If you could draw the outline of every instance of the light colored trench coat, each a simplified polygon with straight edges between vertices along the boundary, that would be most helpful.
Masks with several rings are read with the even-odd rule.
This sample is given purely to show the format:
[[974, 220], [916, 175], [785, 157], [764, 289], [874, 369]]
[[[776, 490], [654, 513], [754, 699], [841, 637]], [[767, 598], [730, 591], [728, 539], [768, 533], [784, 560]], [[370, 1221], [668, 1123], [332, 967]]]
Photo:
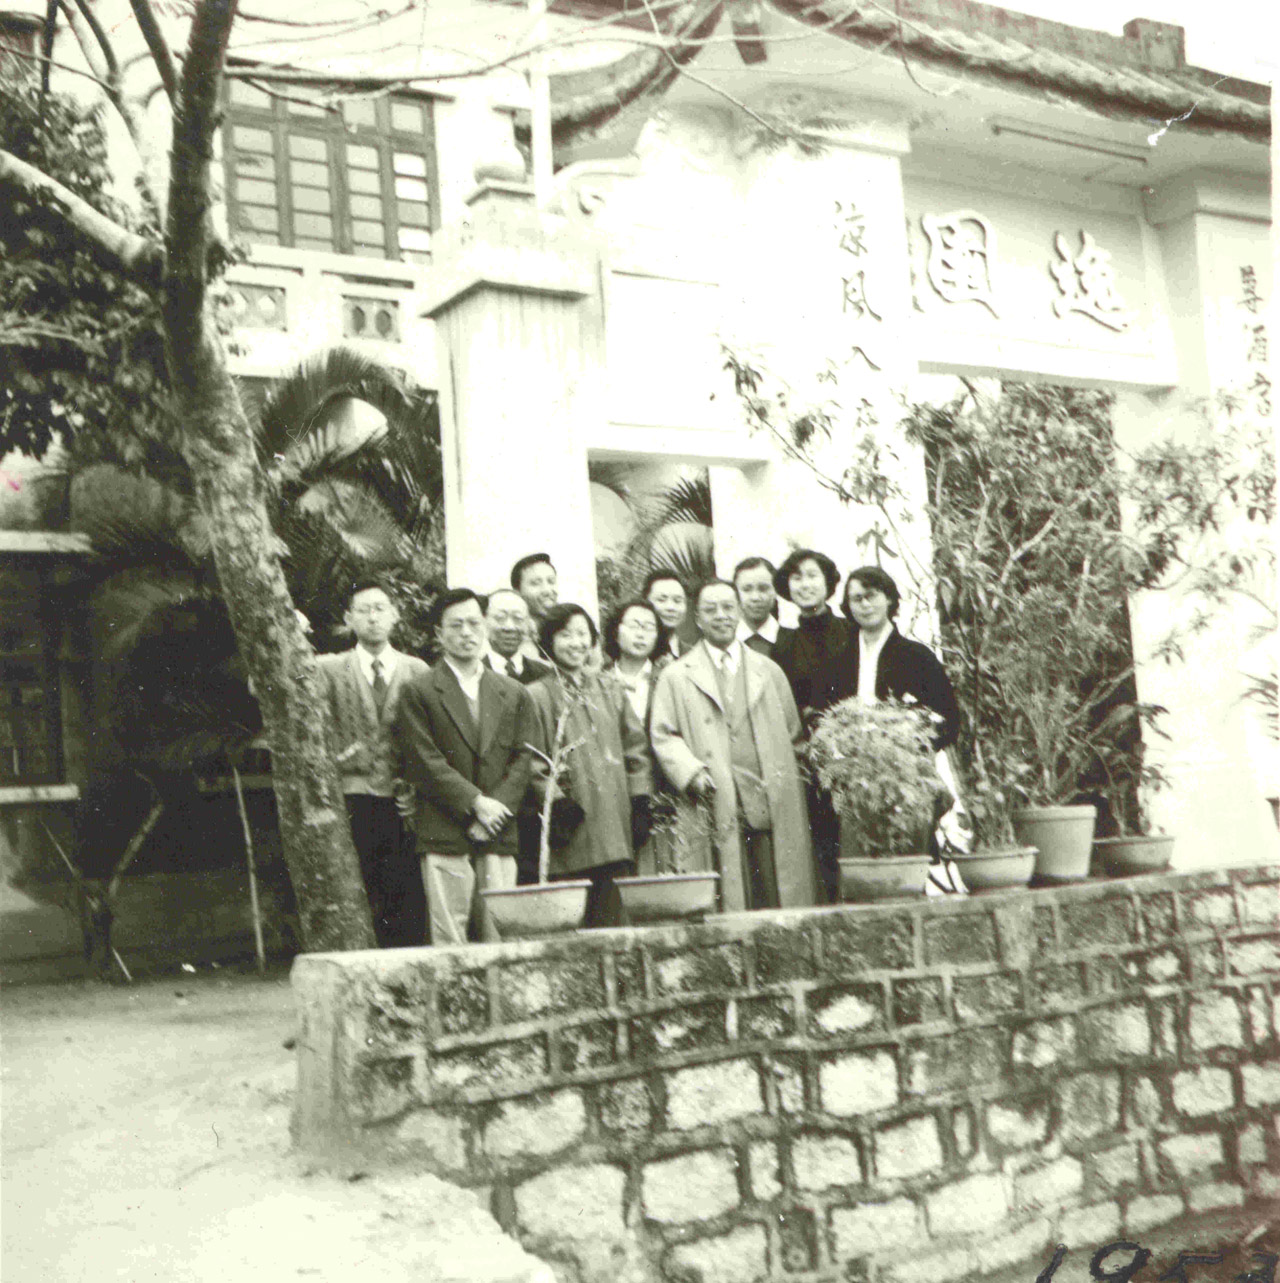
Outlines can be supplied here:
[[[716, 786], [713, 805], [715, 853], [708, 852], [704, 867], [720, 869], [723, 910], [740, 911], [747, 907], [731, 758], [730, 736], [716, 671], [704, 642], [662, 672], [654, 694], [650, 728], [653, 750], [660, 766], [680, 794], [680, 807], [690, 807], [686, 787], [701, 768], [708, 767]], [[775, 663], [747, 647], [741, 648], [747, 694], [747, 712], [761, 762], [764, 787], [769, 807], [781, 906], [804, 907], [817, 903], [817, 886], [803, 785], [794, 752], [802, 737], [802, 726], [786, 677]]]

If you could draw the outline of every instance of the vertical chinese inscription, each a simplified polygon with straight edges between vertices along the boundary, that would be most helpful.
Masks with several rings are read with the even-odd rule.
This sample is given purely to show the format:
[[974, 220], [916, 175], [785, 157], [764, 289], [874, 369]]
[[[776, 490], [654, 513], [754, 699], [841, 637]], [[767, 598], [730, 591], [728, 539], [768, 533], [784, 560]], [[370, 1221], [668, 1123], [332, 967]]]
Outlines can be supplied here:
[[975, 301], [987, 307], [995, 317], [999, 315], [994, 302], [991, 267], [996, 251], [995, 229], [985, 217], [971, 210], [959, 210], [940, 215], [924, 215], [920, 220], [929, 242], [927, 273], [932, 287], [943, 300], [952, 303]]
[[[869, 296], [866, 267], [862, 264], [869, 252], [866, 218], [853, 201], [847, 203], [837, 200], [835, 204], [838, 247], [843, 256], [840, 276], [842, 292], [841, 310], [843, 315], [851, 315], [856, 321], [880, 323], [884, 318], [876, 309]], [[845, 364], [850, 363], [859, 356], [871, 370], [879, 371], [881, 367], [867, 352], [862, 343], [854, 343]]]
[[1100, 247], [1090, 234], [1082, 230], [1080, 234], [1080, 250], [1073, 255], [1066, 238], [1061, 232], [1055, 233], [1054, 244], [1059, 260], [1050, 263], [1050, 271], [1062, 294], [1054, 303], [1054, 312], [1061, 318], [1072, 312], [1082, 313], [1108, 328], [1121, 332], [1129, 329], [1135, 314], [1128, 309], [1118, 290], [1110, 253]]
[[1252, 381], [1247, 385], [1246, 392], [1253, 399], [1259, 416], [1270, 417], [1272, 410], [1271, 391], [1272, 385], [1263, 368], [1268, 364], [1269, 354], [1268, 334], [1265, 322], [1258, 319], [1264, 308], [1264, 301], [1259, 289], [1256, 270], [1251, 264], [1240, 268], [1241, 286], [1239, 305], [1248, 315], [1244, 322], [1246, 349], [1245, 359], [1247, 367], [1246, 378], [1252, 375]]

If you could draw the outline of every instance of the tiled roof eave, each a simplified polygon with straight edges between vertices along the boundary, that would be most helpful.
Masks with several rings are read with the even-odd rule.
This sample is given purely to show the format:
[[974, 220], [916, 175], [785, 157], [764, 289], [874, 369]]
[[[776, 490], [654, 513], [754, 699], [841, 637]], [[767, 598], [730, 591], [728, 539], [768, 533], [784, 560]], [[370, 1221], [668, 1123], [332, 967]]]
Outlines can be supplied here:
[[1189, 74], [1160, 73], [1147, 69], [1098, 63], [1004, 39], [952, 30], [935, 31], [917, 24], [899, 26], [892, 16], [845, 5], [815, 7], [810, 0], [768, 0], [774, 9], [793, 20], [822, 29], [867, 48], [879, 48], [896, 36], [902, 40], [883, 56], [913, 58], [939, 69], [1031, 94], [1049, 94], [1088, 106], [1105, 114], [1135, 117], [1148, 122], [1185, 116], [1180, 125], [1189, 129], [1224, 129], [1264, 141], [1270, 137], [1270, 112], [1267, 106], [1213, 90]]

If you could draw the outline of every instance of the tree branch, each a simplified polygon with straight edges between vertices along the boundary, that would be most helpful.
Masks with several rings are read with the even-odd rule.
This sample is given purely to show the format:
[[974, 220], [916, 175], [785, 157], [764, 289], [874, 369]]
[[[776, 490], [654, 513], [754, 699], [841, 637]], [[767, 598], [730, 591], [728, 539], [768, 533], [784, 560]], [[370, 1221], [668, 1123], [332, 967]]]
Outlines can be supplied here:
[[169, 364], [175, 379], [196, 378], [194, 355], [203, 351], [211, 338], [205, 311], [208, 277], [208, 251], [212, 239], [210, 177], [214, 133], [218, 125], [220, 86], [231, 29], [235, 18], [236, 0], [200, 0], [193, 17], [175, 103], [166, 234], [167, 263], [164, 284], [164, 312], [170, 352]]
[[150, 0], [129, 0], [140, 29], [149, 49], [165, 92], [172, 102], [176, 97], [178, 85], [178, 75], [171, 51], [158, 25]]
[[0, 183], [18, 187], [28, 195], [40, 197], [55, 207], [68, 223], [113, 259], [117, 266], [141, 284], [153, 287], [159, 284], [163, 259], [163, 248], [154, 241], [133, 232], [100, 212], [70, 190], [26, 162], [0, 148]]

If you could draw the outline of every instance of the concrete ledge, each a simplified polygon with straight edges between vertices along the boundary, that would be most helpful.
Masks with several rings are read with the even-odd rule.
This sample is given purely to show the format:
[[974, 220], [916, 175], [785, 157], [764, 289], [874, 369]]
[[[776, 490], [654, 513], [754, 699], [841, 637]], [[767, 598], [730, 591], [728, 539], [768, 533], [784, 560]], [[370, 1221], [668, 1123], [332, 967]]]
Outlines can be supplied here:
[[566, 935], [546, 941], [471, 947], [301, 956], [292, 972], [302, 1017], [294, 1133], [299, 1148], [322, 1157], [412, 1165], [492, 1191], [498, 1218], [539, 1254], [576, 1261], [584, 1279], [601, 1244], [645, 1263], [644, 1279], [781, 1277], [782, 1264], [816, 1278], [851, 1277], [872, 1263], [881, 1278], [907, 1277], [925, 1254], [944, 1278], [1030, 1257], [1051, 1241], [1081, 1242], [1149, 1224], [1153, 1208], [1194, 1206], [1207, 1183], [1241, 1200], [1262, 1194], [1280, 1147], [1271, 1118], [1280, 1101], [1280, 867], [1258, 867], [1160, 875], [963, 899], [725, 916], [699, 924]]

